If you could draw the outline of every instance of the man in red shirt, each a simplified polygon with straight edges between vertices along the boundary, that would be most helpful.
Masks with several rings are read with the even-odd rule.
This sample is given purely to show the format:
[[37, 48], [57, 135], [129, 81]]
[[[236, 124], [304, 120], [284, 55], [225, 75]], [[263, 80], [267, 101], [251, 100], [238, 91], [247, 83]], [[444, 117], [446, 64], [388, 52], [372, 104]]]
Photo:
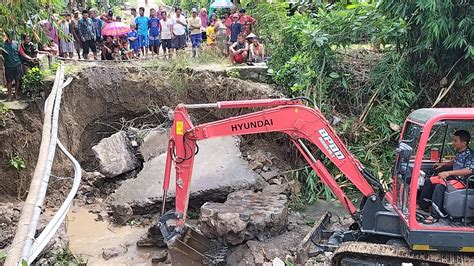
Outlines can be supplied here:
[[246, 18], [248, 24], [253, 25], [257, 22], [256, 21], [252, 16], [248, 15], [246, 15], [246, 11], [245, 9], [241, 9], [239, 13], [239, 23], [243, 25], [245, 24], [245, 22], [244, 18]]

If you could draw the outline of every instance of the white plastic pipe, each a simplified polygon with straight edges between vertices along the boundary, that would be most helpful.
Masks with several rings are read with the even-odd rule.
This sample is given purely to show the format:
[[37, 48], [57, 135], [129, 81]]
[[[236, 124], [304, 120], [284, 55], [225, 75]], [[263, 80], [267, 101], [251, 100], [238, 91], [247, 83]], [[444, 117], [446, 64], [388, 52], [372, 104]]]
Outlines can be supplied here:
[[51, 139], [48, 152], [47, 159], [44, 169], [43, 174], [42, 181], [38, 192], [34, 210], [30, 225], [29, 225], [27, 237], [25, 241], [23, 246], [22, 253], [19, 264], [23, 261], [29, 261], [29, 257], [31, 253], [31, 249], [39, 221], [42, 210], [43, 205], [47, 190], [52, 167], [54, 160], [56, 151], [58, 130], [59, 120], [59, 114], [61, 99], [62, 92], [64, 81], [64, 67], [62, 63], [59, 68], [60, 74], [59, 78], [59, 82], [56, 94], [54, 100], [54, 107], [52, 116], [51, 127]]
[[51, 123], [54, 99], [60, 82], [62, 82], [62, 77], [60, 73], [61, 66], [57, 71], [52, 90], [48, 98], [45, 103], [44, 117], [41, 144], [37, 161], [29, 189], [28, 195], [24, 203], [17, 226], [14, 239], [13, 239], [12, 244], [7, 254], [7, 257], [4, 264], [7, 266], [11, 266], [18, 265], [21, 261], [21, 257], [25, 241], [27, 239], [29, 230], [31, 223], [38, 194], [42, 179], [44, 169], [47, 159], [48, 150], [51, 138]]
[[71, 190], [63, 203], [57, 212], [51, 220], [46, 227], [38, 237], [33, 244], [32, 249], [32, 253], [28, 261], [29, 264], [32, 263], [43, 250], [44, 248], [55, 234], [64, 220], [68, 212], [72, 202], [80, 186], [82, 174], [82, 170], [80, 165], [78, 161], [70, 154], [60, 141], [58, 141], [58, 146], [61, 150], [73, 164], [74, 170], [74, 177], [73, 184]]

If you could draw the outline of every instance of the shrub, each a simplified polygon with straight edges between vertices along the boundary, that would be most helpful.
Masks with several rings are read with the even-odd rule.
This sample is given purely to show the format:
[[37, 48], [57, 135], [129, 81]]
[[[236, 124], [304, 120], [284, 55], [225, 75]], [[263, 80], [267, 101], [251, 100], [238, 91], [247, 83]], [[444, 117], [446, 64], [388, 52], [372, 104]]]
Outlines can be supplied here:
[[22, 79], [22, 92], [29, 97], [35, 97], [40, 94], [43, 90], [44, 80], [44, 74], [42, 70], [38, 67], [34, 67], [30, 69], [29, 69]]

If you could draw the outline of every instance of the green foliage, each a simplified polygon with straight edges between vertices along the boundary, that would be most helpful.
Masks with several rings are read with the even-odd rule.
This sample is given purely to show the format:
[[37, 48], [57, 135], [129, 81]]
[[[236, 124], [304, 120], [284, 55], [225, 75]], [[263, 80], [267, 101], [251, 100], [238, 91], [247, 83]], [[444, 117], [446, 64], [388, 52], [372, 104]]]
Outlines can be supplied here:
[[407, 51], [415, 70], [423, 75], [436, 74], [459, 81], [463, 81], [464, 85], [473, 80], [468, 78], [474, 72], [473, 68], [474, 56], [474, 27], [472, 26], [474, 22], [474, 6], [469, 1], [465, 0], [448, 1], [442, 0], [413, 0], [409, 1], [383, 0], [380, 6], [383, 13], [389, 17], [402, 19], [408, 22], [408, 34], [403, 38], [397, 39], [397, 44], [400, 50]]
[[0, 250], [0, 262], [4, 262], [4, 260], [5, 260], [7, 255], [5, 251], [4, 250]]
[[[328, 9], [321, 4], [310, 4], [298, 9], [292, 16], [287, 16], [285, 8], [271, 10], [269, 5], [261, 3], [257, 7], [256, 17], [258, 21], [268, 21], [268, 25], [262, 27], [260, 22], [257, 28], [259, 35], [271, 42], [266, 46], [271, 55], [269, 65], [273, 70], [273, 77], [276, 83], [288, 88], [288, 93], [292, 96], [304, 95], [314, 99], [320, 109], [327, 113], [343, 104], [337, 97], [343, 97], [351, 105], [345, 108], [359, 108], [358, 116], [345, 119], [336, 128], [348, 142], [351, 150], [364, 164], [378, 176], [387, 180], [393, 163], [393, 149], [389, 144], [399, 132], [392, 129], [393, 125], [401, 125], [416, 97], [414, 89], [412, 68], [407, 54], [388, 50], [381, 61], [374, 66], [370, 73], [369, 82], [355, 91], [349, 81], [351, 74], [340, 70], [341, 51], [348, 50], [355, 44], [373, 43], [392, 44], [407, 37], [407, 23], [404, 19], [384, 16], [375, 5], [352, 5], [349, 9], [342, 5], [337, 4]], [[303, 200], [310, 204], [319, 198], [334, 199], [332, 192], [319, 181], [315, 173], [311, 169], [295, 172], [295, 178], [301, 182]], [[358, 194], [336, 167], [328, 163], [330, 171], [347, 194], [353, 196]], [[272, 21], [278, 21], [277, 26]]]
[[9, 107], [5, 104], [4, 103], [0, 103], [0, 125], [1, 127], [5, 127], [6, 126], [6, 122], [7, 116], [10, 111]]
[[11, 168], [15, 169], [18, 173], [19, 172], [27, 167], [26, 166], [24, 159], [19, 156], [20, 155], [14, 155], [16, 156], [12, 157], [11, 158], [8, 162], [8, 166]]
[[385, 44], [390, 42], [406, 33], [404, 22], [399, 20], [389, 20], [378, 13], [375, 7], [368, 5], [361, 5], [353, 9], [347, 9], [341, 6], [337, 5], [330, 11], [319, 6], [314, 18], [306, 13], [295, 13], [292, 17], [287, 17], [283, 14], [274, 11], [265, 14], [263, 10], [269, 8], [266, 4], [261, 4], [257, 10], [258, 19], [270, 20], [280, 19], [279, 28], [268, 29], [263, 27], [258, 29], [261, 35], [269, 34], [269, 50], [272, 55], [269, 64], [274, 71], [274, 79], [277, 83], [291, 88], [291, 93], [297, 95], [303, 94], [318, 100], [320, 107], [326, 102], [327, 88], [335, 81], [341, 82], [345, 88], [349, 86], [347, 80], [334, 70], [337, 58], [338, 49], [347, 48], [355, 43], [361, 43], [369, 41], [377, 41]]
[[61, 250], [58, 252], [53, 254], [54, 260], [55, 258], [54, 265], [78, 265], [82, 266], [83, 265], [87, 265], [87, 262], [83, 260], [83, 259], [72, 254], [71, 250], [66, 246], [66, 247]]
[[230, 77], [239, 78], [240, 76], [240, 72], [238, 70], [234, 69], [229, 69], [231, 70], [226, 70], [226, 75]]
[[34, 40], [44, 42], [47, 40], [47, 36], [43, 28], [40, 24], [40, 21], [44, 20], [48, 20], [58, 29], [60, 29], [56, 21], [52, 19], [53, 14], [58, 14], [63, 10], [65, 1], [59, 0], [24, 0], [20, 2], [19, 0], [9, 0], [0, 2], [0, 25], [2, 25], [3, 30], [12, 30], [14, 33], [13, 39], [19, 40], [22, 33], [31, 34]]
[[22, 77], [22, 84], [21, 82], [22, 90], [23, 94], [25, 94], [29, 97], [34, 97], [38, 95], [39, 93], [43, 91], [44, 79], [44, 72], [38, 67], [34, 67], [30, 69], [29, 69], [26, 74]]
[[172, 6], [174, 3], [174, 7], [180, 6], [183, 10], [184, 11], [189, 12], [193, 8], [197, 8], [199, 9], [203, 7], [207, 9], [208, 10], [211, 3], [211, 1], [207, 0], [164, 0], [163, 2], [168, 5]]

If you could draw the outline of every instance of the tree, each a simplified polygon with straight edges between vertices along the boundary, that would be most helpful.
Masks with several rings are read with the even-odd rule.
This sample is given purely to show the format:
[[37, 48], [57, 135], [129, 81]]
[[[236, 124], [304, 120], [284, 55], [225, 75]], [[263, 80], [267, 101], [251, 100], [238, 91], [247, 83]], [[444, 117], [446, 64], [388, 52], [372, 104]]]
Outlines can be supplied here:
[[415, 70], [424, 76], [430, 76], [434, 74], [449, 79], [459, 81], [463, 84], [471, 82], [474, 78], [474, 27], [472, 27], [474, 20], [474, 6], [467, 0], [456, 0], [452, 1], [440, 0], [383, 0], [380, 4], [380, 9], [382, 13], [389, 17], [402, 19], [408, 22], [408, 33], [405, 38], [399, 39], [397, 44], [399, 48], [409, 53], [412, 63], [415, 67]]
[[13, 30], [14, 34], [17, 38], [23, 33], [32, 34], [32, 37], [37, 41], [45, 41], [47, 38], [43, 29], [40, 25], [40, 21], [45, 20], [49, 20], [56, 28], [60, 28], [52, 18], [53, 14], [61, 11], [65, 3], [60, 0], [8, 0], [0, 2], [0, 24], [3, 30]]

